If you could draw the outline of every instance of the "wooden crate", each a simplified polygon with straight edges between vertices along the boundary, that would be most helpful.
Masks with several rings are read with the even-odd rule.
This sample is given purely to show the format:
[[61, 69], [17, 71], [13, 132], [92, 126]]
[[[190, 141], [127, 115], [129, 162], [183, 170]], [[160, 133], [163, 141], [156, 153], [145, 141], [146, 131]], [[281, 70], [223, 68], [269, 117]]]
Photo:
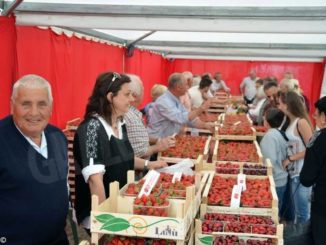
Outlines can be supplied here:
[[222, 108], [209, 107], [211, 108], [207, 109], [207, 112], [212, 113], [225, 113], [226, 109], [226, 107]]
[[152, 238], [160, 238], [164, 239], [177, 240], [178, 244], [182, 244], [193, 221], [194, 217], [196, 201], [195, 199], [199, 199], [199, 203], [201, 197], [199, 191], [195, 196], [195, 187], [193, 186], [187, 188], [187, 195], [185, 200], [171, 199], [170, 198], [169, 217], [163, 217], [140, 215], [133, 215], [133, 197], [128, 197], [119, 195], [119, 182], [114, 182], [110, 184], [110, 197], [100, 204], [99, 204], [97, 196], [93, 195], [92, 200], [91, 223], [92, 243], [97, 244], [102, 234], [112, 234], [126, 236], [132, 236]]
[[186, 127], [185, 130], [185, 134], [186, 134], [194, 136], [211, 136], [213, 135], [212, 131], [211, 131], [207, 129], [202, 129], [192, 128]]
[[[216, 161], [212, 163], [209, 163], [204, 160], [203, 157], [199, 157], [201, 158], [198, 158], [195, 164], [195, 167], [196, 171], [212, 171], [216, 172], [216, 169], [220, 163], [221, 164], [230, 163], [239, 166], [239, 168], [234, 168], [237, 170], [239, 170], [239, 172], [233, 174], [244, 173], [244, 165], [246, 164], [250, 166], [255, 166], [257, 165], [266, 167], [266, 175], [268, 175], [272, 176], [272, 165], [269, 159], [266, 159], [264, 166], [262, 163], [254, 163], [240, 162], [228, 161], [230, 162], [222, 161]], [[250, 175], [252, 174], [248, 174], [246, 175]]]
[[251, 141], [255, 141], [256, 139], [256, 131], [252, 126], [251, 128], [252, 134], [250, 135], [223, 135], [219, 134], [219, 128], [222, 127], [223, 127], [223, 125], [219, 125], [221, 126], [217, 127], [215, 131], [216, 131], [215, 138], [218, 140], [232, 140]]
[[[195, 229], [195, 225], [194, 221], [193, 221], [189, 229], [186, 237], [184, 241], [174, 240], [170, 240], [168, 241], [173, 241], [177, 244], [175, 245], [194, 245]], [[114, 237], [116, 235], [109, 234], [105, 234], [99, 239], [98, 243], [94, 243], [93, 241], [92, 245], [98, 244], [97, 245], [107, 245], [106, 236], [112, 236]], [[81, 242], [80, 241], [79, 245], [90, 245], [92, 244], [88, 241], [85, 240]], [[123, 237], [138, 238], [144, 238], [142, 237], [135, 237], [129, 236], [125, 236]], [[152, 239], [154, 238], [149, 238]], [[146, 239], [145, 237], [144, 239]]]
[[[228, 235], [243, 236], [247, 237], [264, 238], [271, 238], [279, 240], [283, 240], [283, 225], [279, 224], [278, 217], [278, 211], [277, 209], [273, 210], [272, 214], [270, 215], [258, 215], [260, 216], [264, 216], [272, 219], [274, 223], [273, 227], [274, 226], [276, 230], [276, 234], [272, 235], [268, 234], [264, 234], [237, 232], [227, 231], [213, 232], [208, 234], [202, 233], [202, 219], [203, 221], [205, 213], [209, 213], [211, 212], [207, 212], [207, 207], [206, 203], [201, 205], [200, 214], [200, 219], [196, 219], [195, 221], [195, 225], [196, 235], [198, 237], [208, 236], [221, 235]], [[248, 215], [244, 213], [243, 214], [241, 209], [239, 209], [235, 211], [237, 212], [217, 212], [220, 214], [243, 215]], [[217, 222], [228, 223], [233, 223], [231, 222], [223, 221], [219, 221]]]
[[272, 216], [276, 209], [278, 213], [278, 199], [275, 187], [275, 183], [273, 177], [271, 176], [252, 176], [248, 175], [247, 174], [246, 179], [268, 179], [270, 184], [270, 191], [272, 196], [272, 200], [271, 207], [267, 208], [250, 207], [246, 207], [232, 208], [228, 206], [209, 205], [208, 202], [208, 194], [210, 190], [213, 179], [216, 175], [223, 177], [231, 177], [235, 178], [235, 175], [219, 174], [217, 174], [213, 172], [211, 172], [211, 174], [208, 180], [203, 194], [202, 201], [203, 204], [207, 204], [207, 212], [211, 213], [215, 212], [220, 213], [220, 212], [227, 213], [235, 213], [240, 212], [243, 214], [255, 215], [259, 215]]
[[[194, 217], [195, 217], [200, 207], [201, 202], [201, 198], [205, 189], [207, 183], [210, 177], [211, 173], [212, 172], [206, 171], [208, 172], [196, 172], [195, 175], [195, 196], [194, 203], [195, 201], [194, 212]], [[127, 184], [121, 188], [119, 194], [122, 196], [128, 196], [132, 198], [136, 196], [126, 195], [125, 192], [127, 188], [130, 183], [138, 183], [135, 179], [135, 173], [133, 170], [129, 170], [127, 174]], [[183, 199], [185, 198], [180, 198], [174, 197], [172, 199]], [[146, 178], [146, 176], [143, 177]]]
[[[197, 233], [197, 229], [196, 231], [195, 236], [195, 245], [213, 245], [213, 243], [216, 237], [221, 237], [219, 236], [225, 237], [228, 235], [234, 235], [238, 233], [222, 233], [216, 232], [218, 233], [207, 234]], [[246, 233], [240, 235], [236, 235], [238, 238], [244, 240], [245, 242], [250, 239], [258, 240], [262, 241], [266, 241], [268, 239], [272, 239], [275, 245], [282, 245], [285, 243], [284, 242], [283, 238], [279, 237], [272, 238], [268, 238], [254, 235]], [[277, 231], [278, 233], [279, 234], [283, 228], [279, 228], [281, 229]]]
[[[246, 162], [249, 163], [263, 163], [263, 157], [259, 146], [257, 141], [256, 140], [252, 142], [255, 146], [258, 156], [258, 162]], [[214, 149], [213, 158], [212, 157], [213, 162], [219, 161], [220, 162], [230, 162], [228, 161], [222, 161], [218, 159], [217, 158], [218, 150], [219, 140], [216, 140]], [[238, 162], [236, 161], [232, 160], [235, 162]], [[240, 160], [239, 162], [241, 162]]]
[[[160, 151], [158, 154], [157, 160], [167, 161], [165, 162], [174, 164], [179, 162], [185, 159], [186, 158], [176, 157], [164, 157]], [[209, 151], [209, 147], [211, 139], [211, 136], [209, 136], [206, 141], [205, 146], [202, 153], [205, 157], [207, 155]], [[195, 159], [190, 159], [195, 163], [198, 157]]]

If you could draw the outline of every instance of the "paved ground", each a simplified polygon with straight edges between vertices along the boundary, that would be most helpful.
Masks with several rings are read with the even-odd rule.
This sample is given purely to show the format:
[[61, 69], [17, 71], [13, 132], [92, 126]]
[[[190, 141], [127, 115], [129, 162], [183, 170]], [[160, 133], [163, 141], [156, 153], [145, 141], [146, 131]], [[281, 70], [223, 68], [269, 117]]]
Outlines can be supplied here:
[[[78, 237], [80, 243], [83, 239], [84, 240], [90, 241], [90, 238], [83, 228], [79, 227], [77, 227]], [[71, 226], [68, 218], [67, 221], [66, 231], [69, 241], [70, 245], [75, 245], [72, 231]], [[76, 245], [78, 244], [77, 242]]]

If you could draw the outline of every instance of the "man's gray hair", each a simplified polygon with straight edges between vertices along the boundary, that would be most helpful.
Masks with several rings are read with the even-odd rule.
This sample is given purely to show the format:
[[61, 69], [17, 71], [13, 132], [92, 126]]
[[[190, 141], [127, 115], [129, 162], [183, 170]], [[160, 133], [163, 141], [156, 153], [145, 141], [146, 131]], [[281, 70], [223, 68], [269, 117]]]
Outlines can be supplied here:
[[183, 75], [180, 73], [174, 73], [170, 75], [168, 81], [168, 87], [171, 88], [175, 88], [176, 86], [177, 85], [181, 83], [182, 83], [183, 79], [182, 81]]
[[132, 93], [134, 93], [138, 95], [141, 95], [143, 93], [144, 87], [143, 89], [143, 84], [139, 76], [132, 74], [125, 74], [130, 78], [131, 82], [129, 83], [129, 87]]
[[186, 71], [181, 74], [185, 77], [186, 80], [191, 79], [193, 79], [193, 75], [190, 71]]
[[18, 89], [21, 87], [32, 88], [42, 89], [42, 88], [46, 89], [48, 93], [48, 98], [51, 105], [53, 101], [51, 87], [48, 81], [41, 77], [37, 75], [31, 74], [24, 76], [14, 83], [16, 84], [13, 85], [13, 89], [11, 97], [11, 101], [14, 102], [16, 98]]

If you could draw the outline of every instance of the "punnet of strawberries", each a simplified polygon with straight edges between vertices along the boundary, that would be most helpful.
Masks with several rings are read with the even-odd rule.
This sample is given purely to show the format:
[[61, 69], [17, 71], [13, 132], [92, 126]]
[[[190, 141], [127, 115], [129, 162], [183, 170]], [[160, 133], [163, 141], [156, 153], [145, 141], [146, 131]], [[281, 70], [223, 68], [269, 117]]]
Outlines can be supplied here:
[[168, 150], [164, 151], [161, 153], [163, 157], [187, 158], [193, 159], [197, 159], [199, 155], [204, 153], [205, 146], [207, 138], [208, 137], [202, 136], [196, 136], [182, 135], [178, 135], [175, 137], [176, 141], [175, 146], [168, 149]]
[[[268, 178], [264, 179], [250, 179], [246, 178], [246, 191], [242, 191], [240, 202], [240, 206], [244, 207], [263, 208], [271, 208], [272, 204], [272, 195], [270, 189], [270, 184]], [[211, 185], [208, 196], [208, 205], [225, 206], [230, 206], [231, 200], [232, 189], [238, 180], [234, 177], [228, 177], [216, 175], [213, 179]]]
[[218, 134], [221, 135], [242, 135], [246, 136], [249, 135], [253, 135], [253, 132], [250, 124], [248, 122], [247, 124], [243, 123], [244, 124], [234, 125], [224, 125], [218, 129]]
[[[160, 177], [152, 191], [152, 194], [158, 195], [159, 194], [163, 191], [168, 197], [172, 197], [185, 198], [186, 189], [187, 187], [195, 184], [195, 176], [187, 175], [182, 175], [181, 180], [179, 181], [175, 181], [175, 183], [172, 183], [173, 176], [172, 174], [164, 173], [160, 173]], [[143, 179], [136, 183], [132, 183], [128, 184], [123, 194], [129, 196], [134, 196], [138, 195], [145, 181], [144, 179]]]
[[258, 162], [259, 158], [256, 147], [253, 142], [248, 142], [228, 141], [219, 141], [218, 148], [217, 156], [217, 160], [222, 161], [230, 161], [249, 162]]
[[170, 204], [169, 205], [169, 200], [167, 199], [167, 195], [163, 193], [164, 194], [158, 195], [151, 194], [147, 196], [145, 195], [144, 195], [139, 198], [135, 198], [133, 208], [133, 213], [135, 214], [142, 215], [146, 215], [163, 217], [167, 217], [168, 215]]
[[276, 235], [276, 227], [274, 221], [268, 216], [244, 215], [228, 214], [210, 213], [206, 213], [202, 222], [202, 233], [223, 232], [250, 233], [257, 234]]
[[223, 236], [219, 235], [220, 236], [216, 236], [213, 242], [213, 245], [235, 245], [233, 244], [240, 245], [276, 245], [277, 243], [278, 242], [274, 239], [268, 238], [259, 238], [253, 239], [255, 238], [240, 237], [233, 235], [232, 236], [230, 235]]
[[174, 245], [177, 243], [174, 241], [164, 239], [160, 239], [142, 238], [131, 237], [115, 236], [107, 236], [104, 243], [102, 244], [107, 245]]

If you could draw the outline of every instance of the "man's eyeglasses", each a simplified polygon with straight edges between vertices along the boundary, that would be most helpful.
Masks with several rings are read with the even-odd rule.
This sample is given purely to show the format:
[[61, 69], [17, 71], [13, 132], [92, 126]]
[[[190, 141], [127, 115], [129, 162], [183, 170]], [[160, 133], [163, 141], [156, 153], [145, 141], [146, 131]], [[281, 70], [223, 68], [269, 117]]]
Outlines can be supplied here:
[[112, 73], [113, 75], [112, 79], [107, 88], [107, 90], [106, 94], [108, 94], [110, 89], [112, 85], [117, 79], [121, 79], [121, 78], [120, 74], [119, 74], [115, 72]]

